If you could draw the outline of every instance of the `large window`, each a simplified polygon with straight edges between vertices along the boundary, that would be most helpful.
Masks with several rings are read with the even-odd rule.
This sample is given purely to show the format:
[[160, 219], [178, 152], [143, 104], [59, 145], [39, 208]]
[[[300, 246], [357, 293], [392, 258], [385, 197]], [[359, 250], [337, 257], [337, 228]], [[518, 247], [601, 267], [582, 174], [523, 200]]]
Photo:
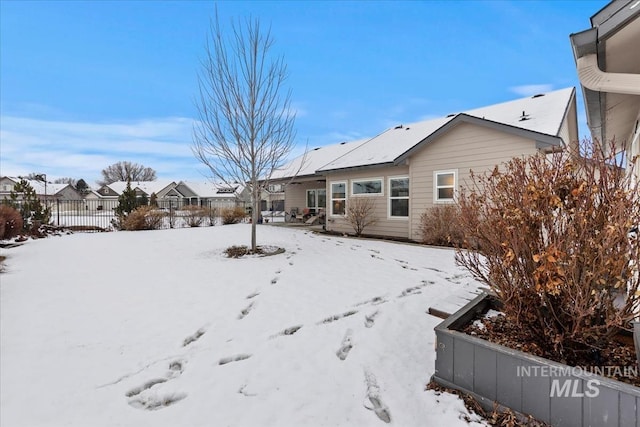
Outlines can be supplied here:
[[352, 195], [383, 195], [383, 179], [368, 179], [366, 180], [352, 180]]
[[326, 189], [312, 189], [307, 191], [307, 198], [306, 207], [315, 210], [316, 212], [320, 209], [326, 207]]
[[389, 179], [389, 215], [393, 218], [407, 218], [409, 215], [409, 177], [395, 177]]
[[455, 191], [457, 171], [438, 171], [434, 172], [434, 202], [453, 202], [455, 197]]
[[346, 182], [331, 182], [331, 208], [330, 215], [345, 215], [346, 195]]

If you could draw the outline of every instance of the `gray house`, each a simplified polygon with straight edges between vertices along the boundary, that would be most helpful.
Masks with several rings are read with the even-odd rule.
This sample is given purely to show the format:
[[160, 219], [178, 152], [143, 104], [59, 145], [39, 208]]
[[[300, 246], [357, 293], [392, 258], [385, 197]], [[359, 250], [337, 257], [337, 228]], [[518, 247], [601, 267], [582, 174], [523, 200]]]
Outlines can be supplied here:
[[[330, 146], [308, 153], [307, 166], [300, 157], [283, 169], [281, 175], [273, 174], [281, 182], [288, 182], [285, 189], [285, 209], [300, 208], [326, 211], [326, 230], [347, 233], [354, 231], [344, 217], [349, 205], [359, 198], [371, 199], [374, 205], [373, 215], [377, 221], [365, 230], [367, 234], [420, 240], [420, 216], [430, 207], [453, 203], [460, 187], [468, 183], [471, 171], [478, 173], [489, 171], [515, 157], [546, 153], [578, 144], [575, 88], [559, 90], [411, 124], [399, 124], [368, 140]], [[290, 172], [299, 170], [300, 162], [303, 166], [297, 175]]]

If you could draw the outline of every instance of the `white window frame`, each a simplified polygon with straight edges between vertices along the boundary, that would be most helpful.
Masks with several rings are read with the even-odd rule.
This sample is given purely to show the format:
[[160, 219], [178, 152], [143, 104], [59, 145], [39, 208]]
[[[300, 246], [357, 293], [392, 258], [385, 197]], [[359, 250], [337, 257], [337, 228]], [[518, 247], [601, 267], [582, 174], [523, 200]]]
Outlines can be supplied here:
[[[348, 185], [347, 181], [329, 181], [329, 194], [328, 201], [330, 204], [329, 208], [329, 212], [330, 216], [338, 217], [342, 217], [346, 213], [346, 206], [348, 198]], [[345, 190], [344, 198], [333, 198], [333, 184], [343, 184]], [[336, 214], [333, 212], [334, 200], [343, 200], [345, 207], [345, 213], [340, 215], [340, 213]]]
[[[434, 204], [440, 204], [455, 203], [457, 197], [458, 177], [458, 169], [452, 169], [450, 170], [444, 170], [434, 171], [433, 176], [433, 200]], [[453, 173], [453, 185], [438, 186], [438, 175], [448, 175]], [[450, 188], [453, 187], [453, 198], [440, 199], [438, 196], [438, 190], [442, 188]]]
[[[305, 194], [306, 194], [305, 202], [306, 208], [310, 209], [314, 209], [316, 212], [321, 209], [326, 209], [326, 187], [322, 187], [324, 188], [313, 188], [307, 189]], [[319, 206], [318, 202], [319, 196], [319, 192], [321, 191], [325, 191], [325, 206]], [[309, 192], [314, 192], [315, 194], [314, 198], [315, 200], [315, 206], [308, 206], [309, 196]]]
[[[411, 206], [410, 197], [410, 185], [411, 181], [409, 175], [405, 175], [401, 176], [393, 176], [388, 178], [388, 189], [389, 194], [388, 201], [388, 219], [407, 220], [410, 215], [408, 211], [406, 216], [402, 216], [392, 215], [392, 200], [405, 200], [405, 199], [409, 201], [409, 211]], [[391, 180], [399, 180], [402, 179], [409, 179], [409, 193], [407, 196], [397, 197], [393, 197], [391, 191], [392, 193], [392, 189]]]
[[[381, 177], [373, 177], [375, 178], [353, 179], [350, 182], [350, 195], [353, 197], [377, 197], [384, 196], [384, 179]], [[372, 182], [375, 181], [380, 181], [380, 193], [360, 193], [356, 194], [354, 190], [354, 184], [358, 183], [367, 182]]]

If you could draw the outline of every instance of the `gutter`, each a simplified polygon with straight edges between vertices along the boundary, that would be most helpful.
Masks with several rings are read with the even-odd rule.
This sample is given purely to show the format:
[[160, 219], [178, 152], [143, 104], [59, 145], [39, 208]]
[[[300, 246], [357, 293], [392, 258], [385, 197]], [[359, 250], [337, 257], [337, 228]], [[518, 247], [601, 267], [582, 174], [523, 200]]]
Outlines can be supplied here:
[[599, 92], [603, 92], [636, 95], [640, 95], [640, 74], [620, 73], [612, 73], [604, 72], [598, 67], [597, 54], [588, 54], [577, 59], [577, 68], [579, 79], [582, 85], [587, 88]]

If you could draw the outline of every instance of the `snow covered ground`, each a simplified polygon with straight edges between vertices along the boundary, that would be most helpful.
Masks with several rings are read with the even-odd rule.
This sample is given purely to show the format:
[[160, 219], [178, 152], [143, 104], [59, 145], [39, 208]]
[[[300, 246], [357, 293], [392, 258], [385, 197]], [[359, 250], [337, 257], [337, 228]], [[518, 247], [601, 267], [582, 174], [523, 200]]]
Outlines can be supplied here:
[[319, 235], [306, 230], [261, 225], [258, 230], [259, 244], [285, 247], [286, 253], [263, 258], [227, 259], [222, 252], [229, 245], [249, 243], [249, 224], [202, 228], [72, 235], [30, 241], [18, 248], [4, 249], [6, 271], [0, 275], [0, 312], [1, 344], [0, 371], [1, 427], [38, 426], [351, 426], [470, 426], [463, 418], [468, 413], [457, 397], [424, 390], [434, 370], [434, 327], [440, 320], [425, 313], [429, 307], [456, 291], [479, 286], [465, 271], [455, 266], [453, 251], [406, 244]]

